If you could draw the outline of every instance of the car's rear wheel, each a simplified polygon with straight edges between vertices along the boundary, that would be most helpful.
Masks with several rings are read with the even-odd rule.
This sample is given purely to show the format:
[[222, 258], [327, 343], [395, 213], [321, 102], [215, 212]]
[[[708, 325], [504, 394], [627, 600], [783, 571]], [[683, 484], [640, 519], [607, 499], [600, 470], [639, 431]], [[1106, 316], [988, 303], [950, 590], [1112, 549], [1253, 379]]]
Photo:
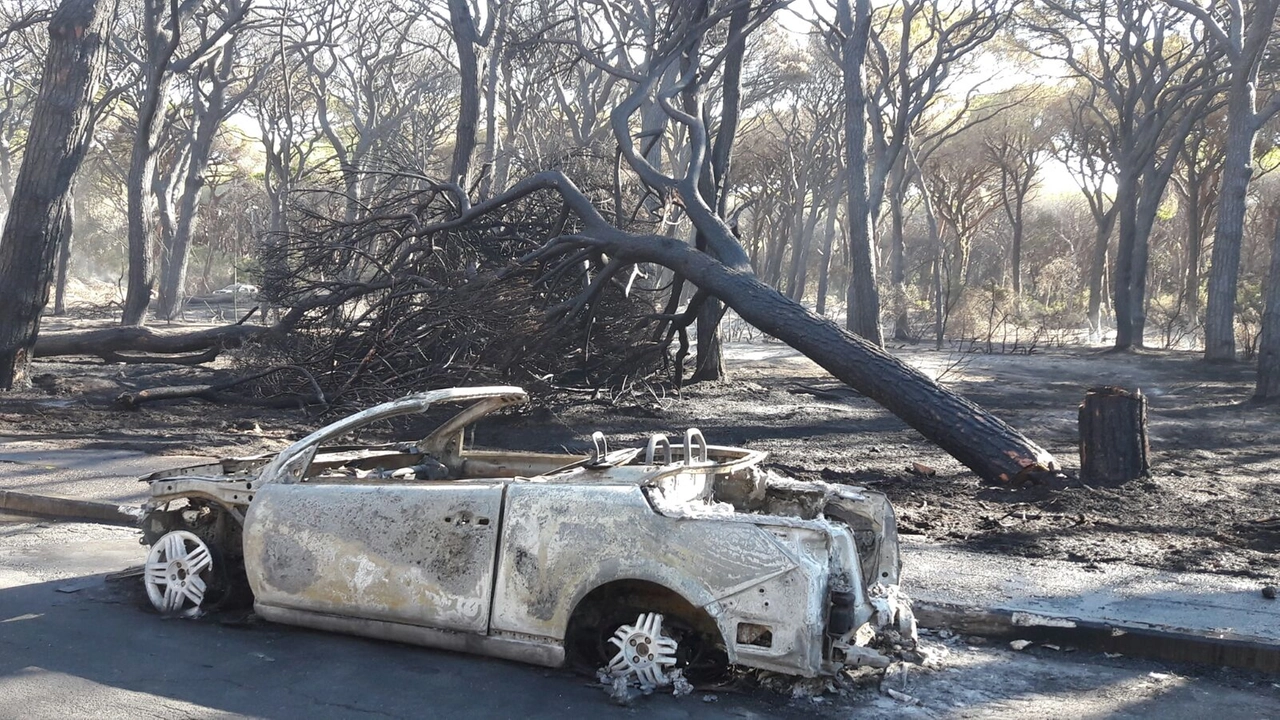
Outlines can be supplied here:
[[[590, 674], [603, 669], [613, 676], [632, 675], [644, 685], [651, 663], [667, 678], [672, 670], [680, 670], [687, 679], [695, 683], [713, 682], [722, 678], [728, 669], [727, 655], [714, 622], [707, 614], [673, 593], [656, 585], [634, 581], [623, 581], [599, 589], [588, 595], [575, 611], [566, 636], [566, 649], [573, 667]], [[637, 653], [642, 642], [650, 652]], [[645, 673], [632, 671], [646, 668]]]
[[605, 667], [610, 676], [628, 681], [634, 678], [642, 688], [652, 688], [665, 686], [673, 682], [668, 673], [677, 663], [678, 642], [668, 634], [663, 626], [663, 616], [658, 613], [640, 613], [633, 623], [621, 625], [608, 640], [617, 650]]

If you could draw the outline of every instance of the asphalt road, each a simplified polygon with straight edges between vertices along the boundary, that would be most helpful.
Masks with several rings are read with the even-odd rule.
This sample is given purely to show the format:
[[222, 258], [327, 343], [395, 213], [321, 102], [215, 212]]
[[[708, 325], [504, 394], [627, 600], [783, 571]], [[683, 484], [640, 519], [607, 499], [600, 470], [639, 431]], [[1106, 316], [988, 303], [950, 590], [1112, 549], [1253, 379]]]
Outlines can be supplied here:
[[44, 719], [83, 718], [492, 718], [639, 717], [653, 718], [892, 717], [1100, 717], [1201, 718], [1216, 713], [1235, 719], [1280, 717], [1280, 679], [1217, 671], [1205, 673], [1095, 654], [1032, 648], [1021, 652], [953, 640], [938, 669], [913, 671], [898, 688], [920, 704], [888, 698], [870, 689], [841, 696], [795, 698], [763, 690], [700, 692], [681, 698], [655, 694], [628, 708], [615, 706], [592, 680], [577, 675], [483, 658], [227, 618], [164, 620], [150, 610], [138, 580], [104, 581], [105, 574], [139, 562], [143, 554], [132, 529], [32, 521], [11, 517], [0, 519], [0, 718]]

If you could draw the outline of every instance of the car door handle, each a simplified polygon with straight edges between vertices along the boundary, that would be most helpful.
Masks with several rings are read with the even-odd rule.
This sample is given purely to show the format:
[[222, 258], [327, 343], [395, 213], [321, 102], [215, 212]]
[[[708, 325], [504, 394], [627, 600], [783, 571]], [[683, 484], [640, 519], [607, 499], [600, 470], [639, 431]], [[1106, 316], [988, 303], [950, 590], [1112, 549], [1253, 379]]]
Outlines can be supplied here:
[[[461, 514], [457, 516], [447, 516], [443, 519], [446, 524], [450, 524], [458, 526], [464, 526], [472, 524], [473, 520], [472, 516], [465, 514]], [[486, 517], [474, 517], [474, 524], [480, 526], [488, 526], [490, 523], [490, 519]]]

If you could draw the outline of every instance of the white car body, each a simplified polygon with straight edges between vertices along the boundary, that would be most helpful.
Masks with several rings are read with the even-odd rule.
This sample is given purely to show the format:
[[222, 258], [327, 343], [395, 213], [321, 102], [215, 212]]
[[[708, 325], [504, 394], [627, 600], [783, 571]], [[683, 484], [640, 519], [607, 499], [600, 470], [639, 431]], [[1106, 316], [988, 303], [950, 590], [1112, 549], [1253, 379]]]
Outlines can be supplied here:
[[[235, 460], [152, 475], [142, 523], [151, 539], [201, 519], [197, 534], [221, 546], [219, 557], [242, 558], [256, 613], [269, 620], [554, 666], [565, 663], [569, 635], [591, 603], [620, 603], [680, 615], [717, 638], [731, 663], [803, 676], [830, 674], [846, 665], [877, 661], [875, 652], [854, 646], [858, 627], [912, 624], [909, 608], [896, 591], [899, 563], [893, 512], [884, 497], [858, 488], [789, 480], [760, 469], [763, 452], [707, 445], [695, 429], [674, 441], [657, 435], [644, 447], [588, 456], [477, 450], [463, 447], [465, 427], [499, 408], [525, 402], [525, 393], [515, 386], [436, 390], [389, 402], [333, 423], [268, 458]], [[471, 404], [422, 441], [330, 452], [321, 445], [375, 421], [417, 412], [443, 402]]]

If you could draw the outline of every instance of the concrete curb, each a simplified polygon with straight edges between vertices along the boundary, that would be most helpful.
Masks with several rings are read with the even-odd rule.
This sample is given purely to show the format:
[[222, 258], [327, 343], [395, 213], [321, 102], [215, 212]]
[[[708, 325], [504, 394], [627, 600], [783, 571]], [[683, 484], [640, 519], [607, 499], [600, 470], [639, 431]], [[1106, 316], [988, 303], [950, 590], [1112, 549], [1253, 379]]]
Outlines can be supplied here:
[[0, 490], [0, 510], [20, 514], [48, 517], [64, 520], [128, 526], [137, 525], [138, 509], [132, 506], [85, 500], [33, 494], [9, 490]]
[[1042, 613], [999, 608], [987, 609], [914, 599], [913, 608], [920, 625], [927, 628], [945, 628], [964, 634], [1006, 640], [1022, 639], [1081, 647], [1145, 658], [1241, 668], [1280, 675], [1280, 644], [1274, 640], [1221, 632], [1130, 623], [1101, 622], [1071, 617], [1054, 617]]

